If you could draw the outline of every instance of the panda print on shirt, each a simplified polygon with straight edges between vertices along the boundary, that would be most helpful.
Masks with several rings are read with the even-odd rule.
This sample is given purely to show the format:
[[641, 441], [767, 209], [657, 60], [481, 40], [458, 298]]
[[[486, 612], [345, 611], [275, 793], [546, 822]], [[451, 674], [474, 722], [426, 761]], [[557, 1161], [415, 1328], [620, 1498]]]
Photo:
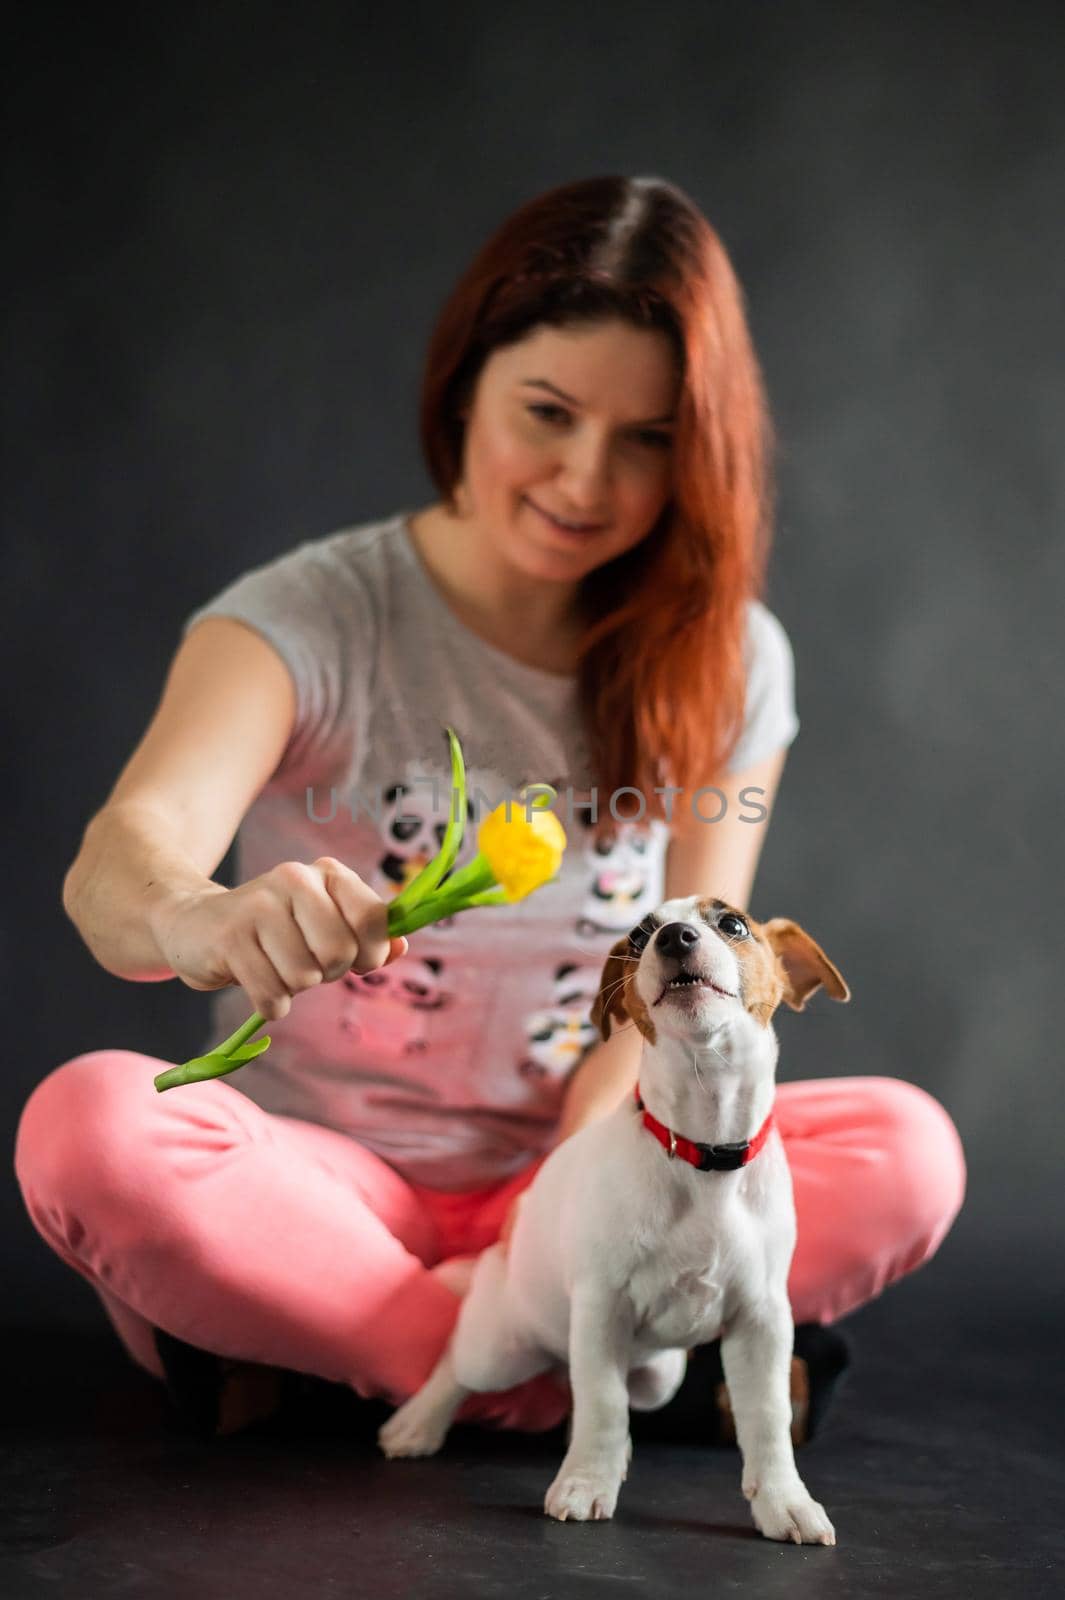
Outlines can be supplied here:
[[636, 822], [622, 820], [617, 825], [613, 837], [596, 841], [591, 835], [591, 825], [584, 817], [588, 839], [583, 845], [587, 884], [577, 918], [576, 931], [583, 938], [609, 933], [616, 936], [631, 929], [659, 900], [654, 838], [647, 828]]
[[534, 1082], [567, 1078], [599, 1034], [589, 1018], [600, 980], [599, 964], [567, 962], [558, 965], [554, 972], [551, 1002], [545, 1009], [533, 1012], [524, 1018], [528, 1052], [517, 1068], [522, 1076]]
[[[526, 1082], [556, 1099], [562, 1087], [600, 1036], [590, 1017], [609, 947], [662, 899], [665, 835], [642, 821], [618, 820], [611, 833], [596, 841], [588, 808], [575, 805], [569, 823], [573, 917], [570, 929], [580, 943], [589, 945], [589, 954], [561, 962], [544, 975], [544, 987], [552, 986], [542, 1008], [525, 1015], [526, 1052], [517, 1069]], [[561, 791], [566, 780], [556, 780], [553, 785]]]
[[442, 975], [443, 962], [436, 958], [408, 958], [366, 974], [347, 973], [341, 981], [349, 1000], [341, 1014], [340, 1027], [352, 1040], [369, 1049], [387, 1047], [390, 1052], [398, 1048], [405, 1054], [423, 1052], [428, 1048], [427, 1027], [429, 1015], [450, 1004], [452, 998], [445, 990]]

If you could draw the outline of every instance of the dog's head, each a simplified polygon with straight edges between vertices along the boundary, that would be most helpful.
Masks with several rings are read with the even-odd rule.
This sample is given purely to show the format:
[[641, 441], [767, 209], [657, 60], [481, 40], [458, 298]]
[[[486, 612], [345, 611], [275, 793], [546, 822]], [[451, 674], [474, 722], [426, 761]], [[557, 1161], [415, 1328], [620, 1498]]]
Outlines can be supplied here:
[[835, 1000], [848, 1001], [851, 993], [841, 974], [811, 937], [792, 920], [777, 918], [763, 924], [717, 898], [694, 896], [667, 901], [614, 944], [605, 963], [591, 1019], [606, 1040], [610, 1035], [612, 1017], [620, 1024], [632, 1021], [653, 1046], [659, 1033], [688, 1040], [705, 1038], [722, 1026], [746, 1017], [765, 1030], [781, 1001], [801, 1012], [811, 994], [822, 985]]

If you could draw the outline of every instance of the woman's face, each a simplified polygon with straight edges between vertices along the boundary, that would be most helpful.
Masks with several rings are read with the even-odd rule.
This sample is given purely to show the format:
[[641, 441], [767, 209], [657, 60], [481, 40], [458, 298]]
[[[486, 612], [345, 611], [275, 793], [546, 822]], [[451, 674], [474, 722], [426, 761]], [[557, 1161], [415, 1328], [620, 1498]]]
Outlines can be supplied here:
[[[518, 343], [493, 351], [479, 374], [471, 409], [462, 413], [467, 422], [459, 505], [499, 555], [529, 576], [573, 582], [640, 542], [652, 529], [671, 496], [674, 418], [681, 383], [667, 334], [614, 321], [561, 327], [542, 325]], [[580, 527], [572, 532], [552, 521], [552, 517]]]

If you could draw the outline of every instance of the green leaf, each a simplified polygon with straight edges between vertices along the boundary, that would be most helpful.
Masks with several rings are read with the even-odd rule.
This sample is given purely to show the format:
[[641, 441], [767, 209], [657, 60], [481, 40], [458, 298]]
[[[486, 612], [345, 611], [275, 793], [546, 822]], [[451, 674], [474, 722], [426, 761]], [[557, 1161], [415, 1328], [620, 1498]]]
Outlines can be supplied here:
[[436, 888], [457, 857], [465, 830], [466, 796], [466, 782], [464, 760], [460, 743], [452, 728], [448, 726], [445, 731], [449, 742], [451, 765], [451, 806], [446, 830], [439, 852], [388, 904], [388, 933], [395, 937], [400, 930], [397, 925], [402, 914], [420, 905], [423, 899]]
[[177, 1086], [227, 1075], [261, 1054], [269, 1047], [271, 1041], [268, 1035], [260, 1039], [239, 1045], [228, 1051], [221, 1047], [199, 1058], [194, 1058], [155, 1077], [154, 1082], [158, 1092]]

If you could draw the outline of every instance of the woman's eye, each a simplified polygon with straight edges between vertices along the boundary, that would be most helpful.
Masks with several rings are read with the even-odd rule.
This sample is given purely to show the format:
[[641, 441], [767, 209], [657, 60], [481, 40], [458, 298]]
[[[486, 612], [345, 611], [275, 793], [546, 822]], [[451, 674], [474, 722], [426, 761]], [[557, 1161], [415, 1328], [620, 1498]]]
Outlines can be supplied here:
[[[634, 436], [639, 442], [652, 448], [669, 448], [673, 442], [670, 434], [652, 430], [642, 430]], [[568, 419], [569, 414], [563, 407], [549, 404], [532, 404], [527, 407], [529, 413], [548, 422], [556, 418]]]
[[749, 930], [746, 924], [738, 917], [732, 914], [725, 914], [720, 918], [718, 927], [729, 936], [741, 938], [749, 938]]

